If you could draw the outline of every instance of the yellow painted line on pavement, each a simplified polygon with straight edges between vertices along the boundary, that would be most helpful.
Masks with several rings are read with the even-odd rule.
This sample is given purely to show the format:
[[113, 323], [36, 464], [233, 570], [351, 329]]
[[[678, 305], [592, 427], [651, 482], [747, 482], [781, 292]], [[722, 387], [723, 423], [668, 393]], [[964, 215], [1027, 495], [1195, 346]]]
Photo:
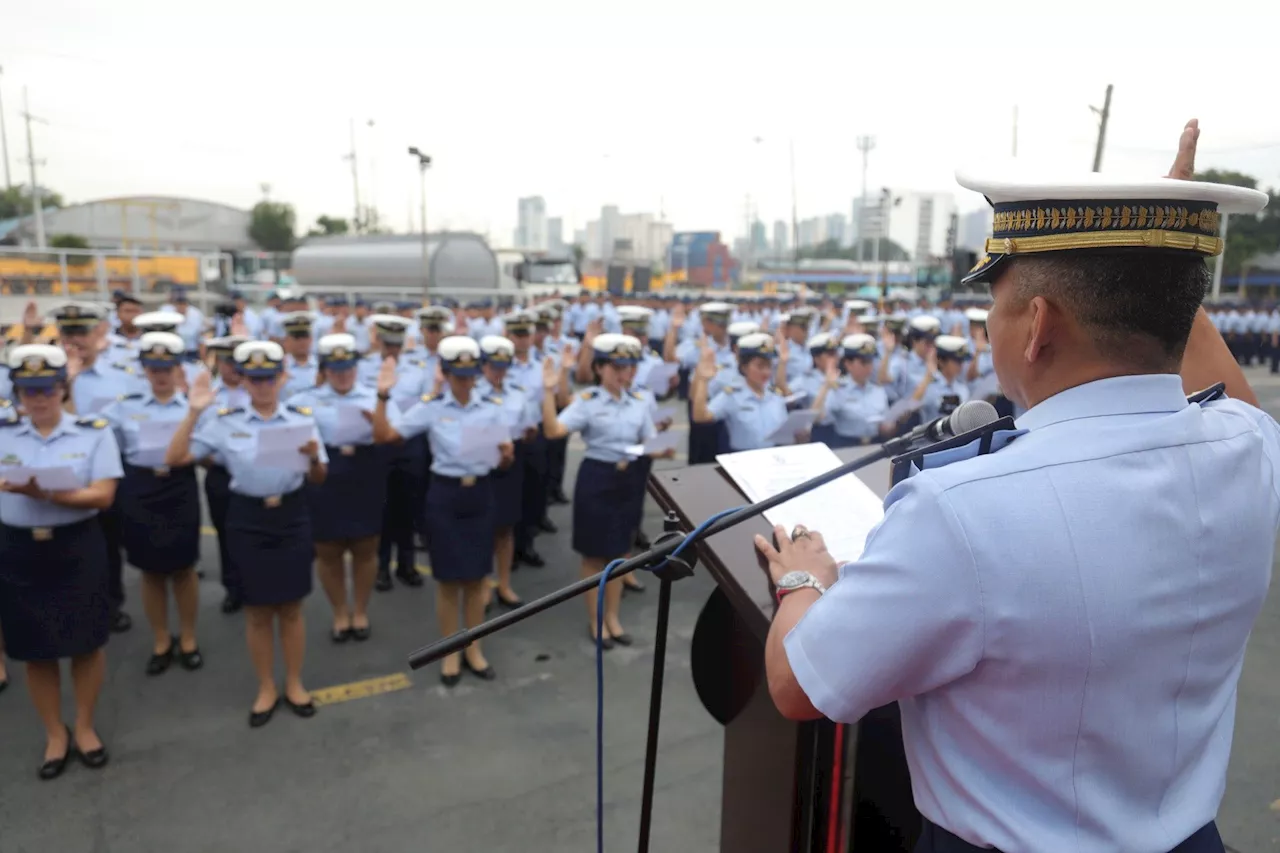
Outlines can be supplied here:
[[310, 691], [313, 702], [318, 706], [331, 705], [409, 688], [413, 685], [405, 673], [398, 673], [393, 675], [376, 678]]

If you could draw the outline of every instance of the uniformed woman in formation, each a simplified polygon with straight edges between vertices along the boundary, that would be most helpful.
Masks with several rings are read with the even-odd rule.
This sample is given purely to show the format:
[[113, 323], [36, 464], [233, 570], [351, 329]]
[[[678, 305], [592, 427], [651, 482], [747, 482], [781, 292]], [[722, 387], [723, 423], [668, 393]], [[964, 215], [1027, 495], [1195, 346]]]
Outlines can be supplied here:
[[[582, 556], [582, 577], [588, 577], [603, 570], [610, 561], [626, 556], [632, 546], [638, 504], [644, 500], [644, 483], [638, 480], [633, 469], [637, 457], [628, 449], [657, 435], [648, 400], [629, 389], [641, 351], [640, 340], [628, 335], [609, 333], [596, 336], [591, 343], [597, 385], [578, 394], [557, 416], [555, 397], [568, 397], [568, 371], [572, 359], [558, 365], [551, 358], [543, 363], [543, 424], [549, 437], [561, 437], [579, 431], [587, 447], [575, 483], [572, 541], [574, 550]], [[601, 643], [606, 650], [616, 643], [629, 646], [633, 640], [620, 623], [621, 580], [607, 584]], [[593, 642], [597, 639], [597, 592], [585, 593], [589, 623], [588, 630]], [[673, 449], [661, 455], [668, 457], [674, 454]], [[714, 350], [708, 349], [714, 366]]]
[[[27, 664], [27, 685], [46, 732], [46, 746], [39, 776], [47, 780], [61, 775], [73, 751], [91, 769], [106, 765], [108, 754], [95, 730], [94, 715], [105, 672], [105, 647], [111, 619], [106, 542], [96, 515], [112, 504], [122, 471], [118, 446], [106, 420], [93, 416], [79, 419], [65, 411], [67, 355], [50, 345], [23, 345], [10, 354], [10, 376], [24, 417], [0, 425], [0, 626], [8, 656]], [[49, 492], [30, 476], [13, 474], [14, 469], [70, 467], [78, 487]], [[62, 719], [59, 660], [70, 657], [76, 713], [72, 729]]]
[[[239, 578], [228, 551], [225, 523], [230, 497], [230, 476], [222, 459], [216, 453], [202, 462], [205, 468], [204, 489], [211, 521], [217, 537], [220, 561], [220, 577], [225, 595], [220, 610], [225, 614], [235, 613], [241, 609], [243, 602]], [[204, 418], [214, 418], [217, 410], [247, 407], [249, 400], [244, 380], [232, 357], [235, 348], [251, 339], [238, 334], [209, 340], [206, 344], [207, 353], [212, 360], [215, 374], [212, 386], [215, 396], [214, 404], [205, 413]]]
[[940, 416], [948, 415], [969, 399], [969, 388], [962, 376], [964, 365], [970, 356], [967, 341], [960, 336], [942, 335], [934, 339], [933, 362], [937, 368], [929, 372], [930, 379], [921, 398], [921, 423], [928, 423]]
[[[278, 626], [285, 667], [284, 701], [297, 716], [312, 717], [316, 709], [300, 677], [305, 651], [305, 629], [301, 606], [304, 598], [311, 593], [313, 552], [309, 506], [303, 485], [323, 483], [326, 474], [327, 456], [309, 409], [281, 404], [279, 397], [283, 382], [284, 352], [278, 343], [253, 341], [239, 345], [232, 356], [246, 380], [250, 403], [244, 408], [218, 410], [212, 419], [200, 419], [215, 397], [207, 373], [196, 378], [189, 393], [189, 410], [170, 443], [165, 463], [173, 467], [216, 454], [222, 458], [231, 476], [227, 523], [228, 549], [240, 575], [246, 613], [247, 642], [260, 686], [248, 720], [251, 727], [259, 727], [269, 722], [281, 699], [273, 671], [274, 648], [273, 627]], [[307, 427], [311, 437], [296, 449], [307, 459], [301, 466], [269, 467], [258, 458], [258, 441], [266, 431], [282, 427]]]
[[[318, 341], [319, 387], [301, 391], [289, 400], [294, 407], [311, 410], [329, 461], [325, 481], [308, 489], [317, 574], [334, 613], [330, 639], [335, 643], [367, 640], [371, 635], [368, 607], [377, 571], [377, 547], [386, 492], [388, 456], [378, 445], [391, 439], [387, 420], [376, 415], [377, 391], [357, 381], [355, 337], [344, 333], [326, 335]], [[352, 593], [348, 595], [344, 559], [350, 552], [352, 564]], [[398, 410], [392, 407], [387, 417], [398, 419]]]
[[[822, 332], [811, 337], [807, 344], [814, 368], [786, 386], [789, 394], [805, 394], [799, 404], [817, 410], [816, 402], [834, 370], [838, 380], [840, 367], [840, 342], [833, 333]], [[820, 413], [812, 429], [812, 440], [834, 447], [839, 446], [835, 428], [829, 416], [825, 417]]]
[[897, 428], [896, 421], [887, 421], [889, 408], [887, 392], [871, 380], [878, 351], [876, 341], [870, 334], [857, 333], [846, 336], [841, 342], [839, 368], [833, 363], [826, 364], [822, 384], [811, 407], [818, 412], [818, 425], [814, 431], [815, 439], [819, 434], [819, 428], [825, 425], [822, 441], [832, 448], [873, 444], [893, 436]]
[[475, 393], [494, 400], [501, 407], [513, 441], [513, 465], [493, 471], [493, 486], [495, 509], [494, 555], [497, 583], [491, 592], [505, 608], [515, 608], [523, 603], [511, 586], [512, 573], [515, 551], [515, 527], [522, 518], [523, 492], [522, 463], [527, 441], [536, 430], [539, 412], [532, 409], [533, 400], [525, 387], [509, 380], [507, 374], [515, 356], [514, 343], [506, 337], [486, 335], [479, 342], [483, 376], [477, 380]]
[[720, 422], [726, 424], [731, 451], [735, 452], [773, 446], [772, 436], [787, 419], [786, 405], [782, 396], [773, 389], [775, 347], [773, 337], [763, 332], [745, 336], [739, 340], [737, 352], [739, 379], [728, 384], [712, 399], [708, 399], [708, 386], [717, 372], [716, 351], [709, 347], [704, 348], [690, 389], [694, 421], [702, 424]]
[[[466, 628], [477, 627], [483, 620], [486, 601], [486, 579], [493, 569], [495, 508], [491, 473], [495, 467], [510, 467], [515, 455], [503, 410], [494, 398], [481, 396], [474, 387], [480, 370], [480, 348], [474, 339], [457, 335], [444, 338], [437, 349], [447, 388], [440, 394], [424, 394], [421, 400], [406, 411], [393, 430], [397, 438], [411, 439], [425, 433], [431, 445], [432, 465], [426, 505], [427, 545], [436, 586], [437, 621], [444, 636], [458, 631], [460, 604]], [[493, 680], [497, 675], [485, 658], [478, 641], [465, 648], [461, 662], [455, 653], [442, 661], [441, 681], [448, 688], [458, 684], [462, 665], [481, 680]], [[378, 413], [384, 415], [397, 379], [394, 363], [387, 361], [378, 375]], [[505, 437], [494, 443], [497, 455], [472, 445], [476, 433], [486, 431]]]
[[[194, 671], [204, 664], [195, 636], [199, 594], [196, 568], [199, 558], [200, 516], [199, 488], [193, 464], [170, 467], [163, 464], [171, 429], [187, 415], [188, 402], [177, 386], [183, 381], [184, 340], [174, 333], [152, 332], [143, 334], [137, 345], [138, 358], [150, 388], [146, 392], [126, 395], [102, 411], [110, 422], [124, 458], [124, 477], [119, 486], [116, 503], [120, 514], [122, 543], [128, 563], [141, 571], [141, 591], [144, 611], [153, 633], [153, 650], [145, 671], [152, 676], [163, 674], [175, 658], [185, 670]], [[171, 587], [178, 615], [179, 631], [176, 637], [171, 633], [168, 615], [168, 592]]]

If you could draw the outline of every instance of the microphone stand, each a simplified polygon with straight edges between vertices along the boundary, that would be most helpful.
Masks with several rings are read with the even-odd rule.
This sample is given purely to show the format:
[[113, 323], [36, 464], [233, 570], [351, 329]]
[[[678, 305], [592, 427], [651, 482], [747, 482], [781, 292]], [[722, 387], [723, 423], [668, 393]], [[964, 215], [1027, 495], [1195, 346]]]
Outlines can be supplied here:
[[[743, 506], [699, 528], [693, 535], [681, 534], [679, 519], [671, 512], [664, 518], [664, 533], [649, 550], [624, 561], [609, 572], [609, 580], [615, 580], [640, 569], [649, 569], [660, 581], [644, 770], [638, 853], [648, 853], [665, 667], [665, 656], [669, 617], [671, 585], [677, 580], [692, 576], [696, 560], [689, 547], [799, 496], [876, 462], [892, 457], [895, 469], [929, 452], [959, 447], [984, 437], [989, 445], [991, 435], [1000, 430], [1013, 429], [1013, 418], [1004, 417], [968, 432], [943, 441], [930, 443], [900, 456], [904, 448], [898, 443], [890, 442], [869, 453], [766, 499]], [[475, 627], [460, 631], [415, 650], [408, 659], [411, 670], [420, 669], [483, 638], [599, 587], [602, 572], [580, 580]], [[671, 556], [686, 541], [679, 556]]]

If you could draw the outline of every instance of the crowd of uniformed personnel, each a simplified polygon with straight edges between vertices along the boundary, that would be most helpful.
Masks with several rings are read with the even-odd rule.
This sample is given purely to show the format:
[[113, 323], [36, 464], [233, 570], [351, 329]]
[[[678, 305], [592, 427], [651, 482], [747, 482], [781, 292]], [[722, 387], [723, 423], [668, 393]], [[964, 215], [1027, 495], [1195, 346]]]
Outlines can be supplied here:
[[[511, 574], [518, 565], [543, 566], [534, 537], [556, 531], [546, 506], [570, 501], [563, 486], [568, 436], [578, 432], [586, 446], [573, 489], [572, 540], [584, 578], [646, 543], [640, 524], [651, 458], [675, 453], [644, 446], [673, 424], [658, 402], [677, 395], [689, 410], [688, 463], [712, 462], [716, 454], [811, 438], [837, 447], [873, 443], [948, 412], [975, 394], [997, 398], [982, 304], [837, 301], [824, 297], [733, 295], [716, 300], [655, 294], [623, 299], [584, 292], [571, 300], [552, 298], [525, 307], [325, 300], [315, 307], [297, 293], [274, 293], [264, 309], [253, 309], [236, 293], [208, 319], [179, 291], [157, 312], [119, 291], [112, 307], [73, 301], [52, 311], [57, 339], [32, 342], [46, 320], [27, 308], [24, 339], [10, 349], [0, 382], [0, 624], [8, 657], [26, 663], [29, 691], [47, 731], [41, 778], [56, 778], [72, 756], [97, 769], [109, 759], [93, 724], [109, 633], [130, 630], [122, 577], [125, 562], [139, 571], [141, 607], [154, 640], [146, 674], [203, 667], [197, 620], [202, 491], [215, 532], [225, 614], [244, 613], [249, 657], [259, 681], [248, 723], [263, 727], [282, 703], [303, 718], [317, 710], [303, 681], [305, 634], [301, 607], [316, 577], [331, 606], [333, 644], [370, 640], [372, 591], [423, 586], [417, 551], [426, 550], [441, 633], [478, 625], [491, 607], [521, 605]], [[632, 576], [609, 584], [599, 638], [595, 595], [585, 595], [589, 637], [607, 648], [634, 642], [622, 623], [621, 593], [644, 586]], [[485, 681], [497, 677], [478, 642], [442, 662], [441, 681], [453, 687], [466, 671]], [[293, 462], [263, 455], [260, 440], [272, 434], [306, 435]], [[68, 728], [60, 710], [60, 659], [70, 659], [77, 717]], [[777, 436], [790, 408], [817, 411], [811, 435]], [[272, 673], [277, 633], [285, 669], [283, 690]], [[75, 481], [41, 485], [52, 469]]]
[[1245, 366], [1250, 366], [1256, 361], [1261, 365], [1269, 364], [1271, 374], [1280, 373], [1280, 308], [1273, 303], [1268, 305], [1257, 304], [1207, 303], [1205, 307], [1210, 319], [1221, 335], [1237, 362]]

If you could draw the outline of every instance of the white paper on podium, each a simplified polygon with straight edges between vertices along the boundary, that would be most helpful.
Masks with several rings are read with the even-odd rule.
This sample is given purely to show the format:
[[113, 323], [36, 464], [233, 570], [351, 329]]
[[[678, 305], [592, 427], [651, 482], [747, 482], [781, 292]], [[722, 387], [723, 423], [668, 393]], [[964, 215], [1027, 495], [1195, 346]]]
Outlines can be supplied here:
[[649, 369], [649, 373], [645, 380], [646, 386], [658, 396], [667, 394], [670, 389], [671, 378], [677, 375], [679, 368], [678, 363], [665, 361], [654, 365]]
[[894, 423], [900, 420], [904, 417], [917, 410], [921, 407], [922, 401], [915, 400], [909, 397], [900, 400], [892, 405], [887, 411], [884, 417], [884, 422]]
[[313, 426], [308, 424], [292, 426], [267, 427], [258, 432], [257, 452], [254, 464], [259, 467], [300, 472], [309, 471], [310, 459], [298, 450], [312, 440]]
[[65, 491], [83, 488], [83, 484], [76, 476], [72, 468], [68, 466], [50, 467], [34, 467], [17, 466], [13, 467], [0, 468], [0, 479], [18, 485], [24, 485], [34, 477], [39, 488], [49, 491]]
[[[838, 562], [854, 561], [862, 554], [867, 536], [883, 517], [883, 502], [856, 475], [851, 473], [766, 511], [763, 516], [772, 524], [782, 525], [789, 533], [797, 524], [821, 532], [828, 550]], [[840, 466], [842, 461], [825, 444], [809, 443], [792, 446], [769, 448], [719, 455], [716, 460], [752, 502], [766, 499]]]
[[643, 455], [660, 453], [669, 449], [674, 449], [678, 447], [680, 437], [678, 433], [670, 432], [662, 432], [647, 440], [642, 444], [633, 445], [626, 448], [625, 452], [632, 456], [638, 457]]
[[511, 441], [511, 429], [506, 423], [500, 423], [476, 427], [470, 427], [462, 432], [459, 450], [459, 457], [466, 461], [481, 462], [497, 468], [501, 457], [498, 445]]
[[164, 459], [170, 444], [180, 422], [175, 420], [147, 420], [139, 423], [138, 447], [132, 464], [142, 467], [159, 467], [164, 465]]
[[810, 431], [817, 417], [817, 410], [807, 409], [790, 411], [785, 422], [767, 439], [777, 446], [792, 445], [796, 443], [796, 434]]
[[337, 418], [332, 433], [327, 440], [328, 444], [337, 446], [367, 443], [372, 436], [372, 427], [370, 422], [365, 418], [363, 410], [357, 405], [341, 405], [337, 406]]
[[1000, 392], [999, 381], [996, 373], [992, 371], [974, 381], [971, 388], [971, 399], [990, 399], [999, 396]]

